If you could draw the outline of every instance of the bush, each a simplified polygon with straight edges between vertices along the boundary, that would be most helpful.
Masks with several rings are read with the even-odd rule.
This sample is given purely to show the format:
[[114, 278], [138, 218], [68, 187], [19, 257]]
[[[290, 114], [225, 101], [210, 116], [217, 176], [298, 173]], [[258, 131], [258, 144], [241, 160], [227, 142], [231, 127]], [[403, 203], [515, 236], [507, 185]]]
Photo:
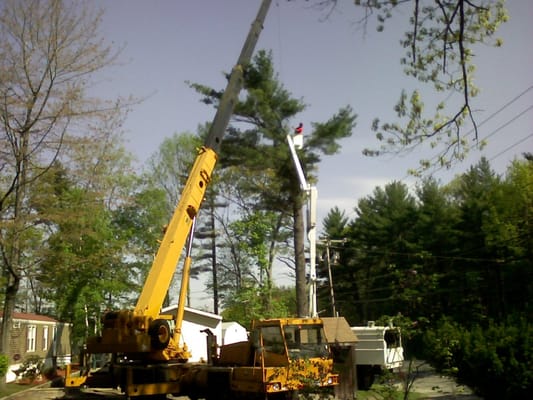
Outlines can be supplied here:
[[476, 325], [468, 329], [450, 321], [443, 321], [435, 330], [428, 332], [425, 338], [426, 358], [440, 371], [449, 373], [456, 377], [459, 383], [467, 385], [479, 395], [488, 400], [493, 400], [527, 398], [533, 391], [533, 324], [522, 318], [510, 318], [507, 322], [498, 324], [490, 322], [485, 326]]
[[9, 360], [8, 356], [4, 354], [0, 354], [0, 378], [4, 378], [7, 373], [9, 366]]
[[527, 398], [533, 391], [533, 325], [523, 320], [513, 321], [509, 324], [496, 324], [490, 323], [487, 328], [475, 327], [463, 336], [462, 354], [458, 353], [458, 379], [463, 382], [471, 382], [475, 390], [486, 399], [508, 399]]
[[17, 378], [21, 377], [22, 378], [26, 378], [32, 382], [41, 374], [41, 370], [43, 366], [43, 360], [38, 356], [30, 356], [26, 358], [18, 369], [13, 371], [17, 376]]

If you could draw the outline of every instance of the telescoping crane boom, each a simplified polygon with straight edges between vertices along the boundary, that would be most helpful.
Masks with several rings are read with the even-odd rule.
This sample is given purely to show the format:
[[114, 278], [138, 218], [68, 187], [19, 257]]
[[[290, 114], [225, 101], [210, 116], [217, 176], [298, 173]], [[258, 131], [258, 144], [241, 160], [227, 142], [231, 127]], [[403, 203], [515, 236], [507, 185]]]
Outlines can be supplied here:
[[[87, 339], [86, 350], [88, 354], [103, 353], [123, 353], [135, 358], [158, 361], [165, 360], [186, 361], [189, 357], [187, 346], [180, 344], [181, 339], [180, 335], [190, 270], [191, 260], [189, 248], [184, 260], [178, 309], [175, 319], [175, 327], [172, 333], [167, 316], [159, 314], [181, 254], [188, 236], [192, 240], [194, 222], [199, 210], [212, 175], [225, 131], [227, 127], [243, 83], [244, 68], [250, 62], [272, 0], [263, 0], [243, 46], [237, 62], [230, 74], [226, 89], [221, 98], [205, 143], [198, 153], [183, 190], [180, 199], [164, 235], [134, 310], [110, 311], [104, 315], [102, 335]], [[74, 385], [79, 384], [83, 377], [78, 381], [74, 381]]]
[[[187, 346], [182, 343], [181, 331], [191, 263], [191, 246], [194, 230], [194, 224], [215, 166], [223, 137], [243, 84], [244, 69], [250, 61], [267, 13], [272, 0], [262, 0], [257, 16], [251, 27], [236, 64], [232, 70], [205, 143], [198, 153], [174, 213], [167, 228], [134, 310], [108, 311], [103, 318], [103, 327], [100, 335], [88, 339], [86, 343], [86, 359], [79, 376], [75, 375], [68, 365], [65, 383], [66, 391], [76, 391], [83, 387], [99, 387], [120, 388], [128, 397], [141, 396], [165, 396], [169, 394], [209, 399], [230, 398], [254, 399], [281, 398], [307, 385], [318, 386], [330, 386], [338, 384], [338, 375], [333, 372], [333, 363], [322, 320], [315, 318], [283, 318], [252, 321], [250, 340], [224, 346], [209, 352], [212, 359], [209, 363], [198, 364], [187, 362], [190, 356]], [[186, 255], [184, 260], [177, 312], [175, 317], [159, 313], [187, 239]], [[89, 355], [106, 354], [108, 358], [104, 366], [97, 369], [90, 369]]]
[[243, 84], [243, 70], [250, 61], [271, 1], [263, 1], [242, 49], [236, 65], [232, 69], [226, 89], [221, 99], [204, 145], [200, 148], [183, 190], [178, 204], [167, 228], [134, 310], [125, 310], [105, 314], [102, 336], [94, 338], [87, 343], [87, 350], [92, 353], [111, 352], [144, 353], [149, 359], [160, 360], [176, 359], [186, 361], [189, 356], [186, 346], [180, 346], [180, 333], [191, 262], [190, 251], [187, 252], [183, 267], [179, 301], [175, 324], [174, 332], [170, 332], [169, 325], [164, 317], [159, 314], [188, 235], [192, 237], [193, 232], [192, 228], [211, 178], [217, 159], [223, 137]]

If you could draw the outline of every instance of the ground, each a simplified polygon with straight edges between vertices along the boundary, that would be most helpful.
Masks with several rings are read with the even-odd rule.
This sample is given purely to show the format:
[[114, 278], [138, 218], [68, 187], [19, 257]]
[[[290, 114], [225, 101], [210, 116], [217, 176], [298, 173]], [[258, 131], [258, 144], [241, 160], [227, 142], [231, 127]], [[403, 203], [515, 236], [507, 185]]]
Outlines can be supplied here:
[[[419, 395], [418, 399], [459, 400], [481, 400], [480, 398], [472, 394], [471, 390], [465, 386], [459, 385], [451, 379], [440, 375], [429, 369], [422, 369], [414, 383], [411, 392], [415, 392]], [[52, 400], [69, 399], [64, 396], [64, 390], [60, 388], [50, 388], [48, 384], [32, 388], [0, 399], [1, 400]], [[87, 391], [81, 396], [76, 396], [75, 400], [108, 400], [125, 399], [115, 391], [104, 389]], [[382, 400], [383, 396], [375, 395], [371, 391], [364, 395], [366, 400]], [[187, 400], [186, 396], [178, 398], [171, 397], [175, 400]], [[401, 390], [401, 384], [397, 384], [398, 390]]]
[[433, 372], [421, 376], [415, 380], [413, 387], [411, 391], [422, 395], [424, 399], [429, 399], [450, 400], [454, 399], [459, 400], [479, 400], [480, 398], [472, 394], [472, 391], [467, 387], [457, 384], [454, 380], [447, 377], [441, 376]]

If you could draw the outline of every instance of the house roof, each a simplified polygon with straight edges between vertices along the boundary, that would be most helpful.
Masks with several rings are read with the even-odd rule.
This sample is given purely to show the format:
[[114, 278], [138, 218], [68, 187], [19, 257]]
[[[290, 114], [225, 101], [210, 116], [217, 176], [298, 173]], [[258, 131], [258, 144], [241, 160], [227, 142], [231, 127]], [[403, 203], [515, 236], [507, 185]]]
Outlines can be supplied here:
[[222, 322], [222, 328], [223, 330], [233, 326], [237, 326], [242, 328], [245, 329], [242, 325], [237, 322], [233, 321], [228, 321], [226, 322]]
[[[55, 319], [48, 316], [31, 313], [14, 312], [12, 315], [13, 320], [32, 321], [46, 322], [55, 323], [59, 323], [59, 321]], [[0, 318], [2, 318], [4, 314], [0, 312]]]
[[[216, 314], [191, 308], [189, 307], [185, 307], [185, 311], [188, 313], [199, 315], [216, 321], [221, 321], [222, 317]], [[175, 314], [177, 309], [177, 305], [173, 305], [171, 306], [165, 307], [161, 310], [161, 314]]]

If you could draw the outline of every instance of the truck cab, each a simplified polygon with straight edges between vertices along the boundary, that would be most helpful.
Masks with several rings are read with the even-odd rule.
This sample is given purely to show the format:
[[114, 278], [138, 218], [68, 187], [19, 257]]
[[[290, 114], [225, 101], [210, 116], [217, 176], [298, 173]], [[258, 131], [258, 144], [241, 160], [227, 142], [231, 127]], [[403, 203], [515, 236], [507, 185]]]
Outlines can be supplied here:
[[231, 382], [231, 390], [237, 393], [254, 393], [261, 392], [269, 394], [288, 392], [300, 389], [305, 385], [320, 387], [332, 386], [338, 384], [338, 375], [333, 373], [333, 361], [325, 334], [322, 321], [317, 318], [282, 318], [253, 321], [250, 332], [250, 337], [248, 341], [221, 346], [219, 359], [215, 363], [220, 367], [232, 367]]

